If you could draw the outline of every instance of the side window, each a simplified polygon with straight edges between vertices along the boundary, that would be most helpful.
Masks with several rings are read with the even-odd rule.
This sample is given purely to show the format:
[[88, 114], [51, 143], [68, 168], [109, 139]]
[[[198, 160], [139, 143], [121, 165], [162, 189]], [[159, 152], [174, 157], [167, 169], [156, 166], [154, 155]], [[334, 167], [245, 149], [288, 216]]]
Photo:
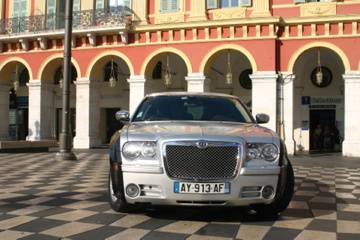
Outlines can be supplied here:
[[251, 6], [251, 0], [207, 0], [207, 9], [225, 8], [238, 7], [242, 7]]
[[179, 8], [178, 0], [161, 0], [160, 4], [161, 4], [160, 8], [161, 12], [176, 12], [180, 9]]
[[96, 0], [96, 3], [95, 8], [98, 9], [104, 9], [105, 5], [105, 4], [104, 0]]
[[214, 9], [218, 8], [218, 0], [207, 0], [207, 9]]

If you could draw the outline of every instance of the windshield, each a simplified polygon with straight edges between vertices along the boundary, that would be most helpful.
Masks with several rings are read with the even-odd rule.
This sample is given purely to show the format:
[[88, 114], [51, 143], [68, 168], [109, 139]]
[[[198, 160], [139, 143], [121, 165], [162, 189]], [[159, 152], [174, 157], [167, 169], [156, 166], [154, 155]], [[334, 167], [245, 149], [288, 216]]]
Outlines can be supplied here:
[[146, 121], [219, 121], [230, 122], [253, 123], [253, 121], [250, 115], [240, 102], [234, 98], [230, 98], [214, 96], [156, 96], [152, 97], [149, 97], [144, 100], [137, 110], [132, 120], [133, 122]]

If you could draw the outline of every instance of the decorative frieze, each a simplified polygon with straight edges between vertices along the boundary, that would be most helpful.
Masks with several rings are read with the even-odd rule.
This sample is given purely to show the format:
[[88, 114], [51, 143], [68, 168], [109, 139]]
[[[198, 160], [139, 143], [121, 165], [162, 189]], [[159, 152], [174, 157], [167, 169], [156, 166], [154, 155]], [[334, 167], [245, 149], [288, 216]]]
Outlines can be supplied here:
[[246, 14], [246, 8], [242, 7], [238, 7], [240, 8], [231, 8], [217, 9], [211, 10], [213, 20], [224, 20], [240, 18], [245, 18]]
[[158, 13], [160, 14], [156, 14], [155, 19], [155, 24], [162, 24], [177, 23], [184, 22], [185, 20], [185, 15], [182, 13]]
[[301, 17], [323, 16], [336, 15], [336, 3], [309, 3], [305, 4], [301, 4], [300, 7], [300, 13]]

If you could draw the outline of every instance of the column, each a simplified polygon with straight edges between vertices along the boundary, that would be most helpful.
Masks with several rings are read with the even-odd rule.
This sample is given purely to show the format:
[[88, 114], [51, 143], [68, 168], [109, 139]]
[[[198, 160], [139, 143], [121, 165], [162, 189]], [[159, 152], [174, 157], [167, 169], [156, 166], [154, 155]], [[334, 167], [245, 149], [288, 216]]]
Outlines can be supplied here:
[[282, 87], [282, 96], [280, 96], [280, 101], [283, 101], [282, 107], [283, 123], [282, 128], [280, 132], [287, 148], [287, 152], [292, 155], [295, 154], [295, 150], [294, 131], [294, 120], [293, 116], [294, 116], [293, 112], [294, 104], [294, 85], [295, 75], [291, 73], [283, 73], [281, 81]]
[[187, 91], [190, 92], [206, 92], [210, 91], [210, 80], [206, 78], [203, 73], [190, 73], [185, 79], [187, 82]]
[[100, 115], [101, 115], [99, 103], [100, 99], [99, 91], [98, 82], [90, 80], [86, 78], [78, 78], [76, 82], [76, 135], [74, 139], [74, 148], [79, 149], [88, 149], [95, 146], [98, 146], [101, 142], [99, 131], [100, 131]]
[[39, 140], [52, 139], [52, 126], [54, 107], [54, 98], [53, 85], [44, 83], [39, 80], [30, 80], [28, 84], [29, 94], [29, 118], [28, 127], [29, 131], [28, 135], [27, 140], [34, 141]]
[[276, 87], [278, 75], [274, 72], [257, 72], [249, 76], [251, 77], [252, 83], [252, 112], [254, 117], [256, 114], [263, 113], [267, 114], [271, 117], [269, 123], [263, 125], [271, 130], [276, 131], [276, 119], [277, 99], [276, 94], [277, 90]]
[[0, 85], [0, 141], [3, 140], [7, 140], [9, 136], [9, 93], [10, 87], [6, 85]]
[[131, 116], [135, 111], [137, 107], [140, 103], [144, 97], [145, 93], [145, 76], [143, 75], [133, 75], [128, 79], [129, 87], [129, 111]]
[[207, 20], [206, 11], [206, 1], [198, 1], [194, 0], [196, 1], [189, 1], [191, 2], [190, 11], [190, 15], [188, 20], [191, 21], [205, 21]]
[[344, 129], [345, 134], [343, 144], [343, 155], [351, 157], [360, 157], [360, 127], [359, 123], [360, 113], [360, 71], [348, 71], [343, 76], [345, 83], [345, 116]]

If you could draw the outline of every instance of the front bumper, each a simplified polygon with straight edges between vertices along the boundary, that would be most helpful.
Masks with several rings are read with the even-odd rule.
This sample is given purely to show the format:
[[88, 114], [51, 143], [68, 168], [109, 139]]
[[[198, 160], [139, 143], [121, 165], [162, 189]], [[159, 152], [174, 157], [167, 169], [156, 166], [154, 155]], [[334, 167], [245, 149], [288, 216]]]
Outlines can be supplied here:
[[[272, 186], [276, 193], [278, 181], [281, 170], [279, 166], [268, 168], [241, 168], [237, 176], [233, 179], [228, 181], [231, 187], [229, 194], [184, 194], [174, 193], [174, 182], [180, 180], [174, 180], [169, 178], [162, 167], [158, 166], [139, 167], [135, 166], [123, 166], [122, 167], [124, 183], [124, 188], [130, 184], [136, 184], [141, 189], [139, 197], [132, 198], [126, 195], [125, 197], [127, 202], [132, 204], [139, 203], [145, 203], [155, 205], [198, 205], [196, 206], [206, 205], [242, 206], [259, 203], [270, 204], [273, 200], [275, 194], [269, 199], [264, 198], [261, 193], [262, 189], [266, 186]], [[219, 180], [218, 183], [226, 182]]]

